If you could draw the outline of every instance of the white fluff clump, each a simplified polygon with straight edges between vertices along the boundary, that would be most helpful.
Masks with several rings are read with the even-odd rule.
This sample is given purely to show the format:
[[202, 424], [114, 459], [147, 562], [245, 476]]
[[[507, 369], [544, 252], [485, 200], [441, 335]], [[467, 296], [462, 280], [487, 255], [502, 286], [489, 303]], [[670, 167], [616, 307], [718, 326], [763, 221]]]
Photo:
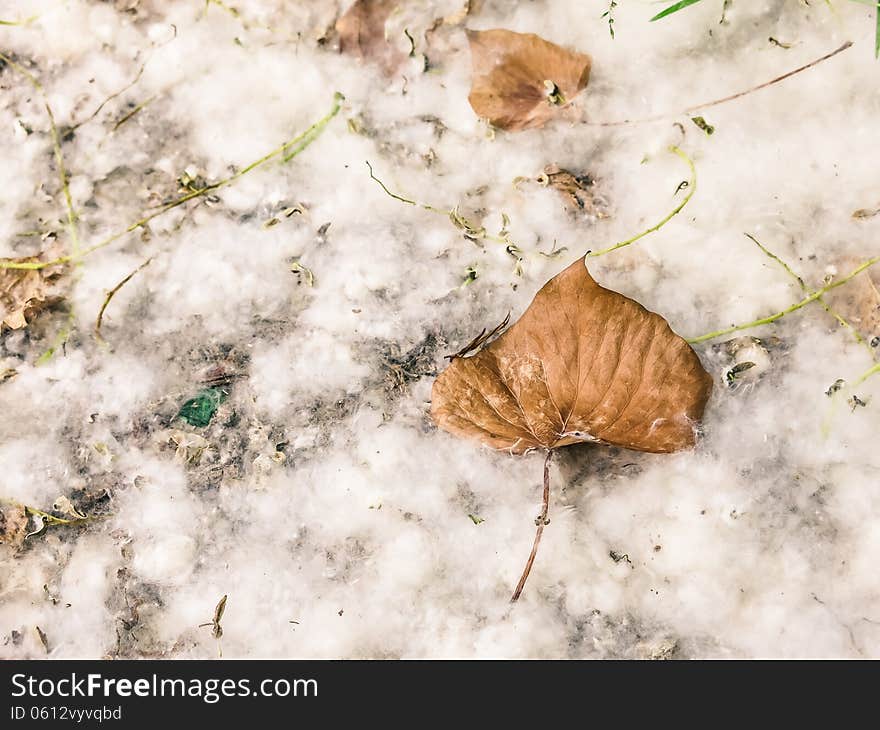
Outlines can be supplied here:
[[[83, 245], [101, 241], [198, 184], [226, 178], [294, 137], [329, 111], [335, 90], [346, 96], [341, 110], [312, 145], [286, 164], [277, 158], [233, 183], [167, 213], [85, 258], [71, 278], [72, 334], [47, 362], [37, 363], [66, 321], [62, 312], [0, 338], [0, 372], [17, 371], [0, 385], [0, 497], [43, 510], [79, 489], [108, 493], [102, 517], [82, 527], [51, 527], [19, 553], [0, 545], [0, 658], [44, 656], [40, 626], [52, 657], [142, 656], [215, 657], [220, 649], [207, 627], [219, 598], [228, 594], [221, 650], [228, 657], [629, 657], [877, 656], [880, 651], [876, 587], [879, 376], [856, 388], [862, 407], [825, 392], [839, 377], [851, 382], [874, 361], [817, 303], [744, 335], [761, 337], [759, 375], [726, 387], [733, 360], [713, 340], [696, 348], [717, 383], [697, 450], [663, 457], [576, 446], [553, 457], [551, 520], [523, 597], [512, 611], [507, 602], [532, 541], [543, 457], [494, 454], [436, 430], [427, 415], [431, 383], [448, 355], [511, 312], [516, 319], [543, 283], [579, 255], [607, 247], [655, 224], [682, 200], [690, 171], [668, 146], [684, 149], [697, 166], [697, 192], [689, 204], [657, 233], [588, 263], [596, 279], [659, 312], [685, 337], [781, 311], [804, 295], [796, 282], [742, 234], [752, 233], [815, 288], [833, 268], [839, 277], [876, 251], [877, 218], [853, 219], [853, 210], [880, 206], [874, 156], [878, 102], [871, 8], [856, 4], [732, 3], [721, 25], [719, 3], [700, 3], [653, 24], [643, 3], [618, 3], [613, 41], [597, 4], [560, 0], [537, 3], [486, 2], [464, 25], [530, 32], [593, 55], [592, 78], [571, 120], [516, 134], [491, 133], [467, 105], [471, 62], [461, 28], [446, 28], [449, 55], [433, 55], [422, 34], [437, 18], [455, 14], [459, 2], [418, 2], [388, 22], [389, 39], [408, 51], [402, 28], [416, 29], [416, 55], [388, 78], [375, 65], [335, 53], [329, 27], [349, 3], [250, 1], [237, 18], [215, 3], [141, 3], [130, 13], [81, 0], [29, 3], [30, 25], [3, 27], [4, 50], [41, 80], [64, 138], [62, 146]], [[67, 245], [66, 214], [41, 96], [9, 66], [1, 71], [0, 256], [30, 256], [54, 236]], [[535, 181], [549, 163], [592, 176], [602, 215], [572, 215], [557, 192]], [[711, 137], [677, 111], [758, 85], [851, 41], [853, 48], [782, 83], [698, 112], [715, 128]], [[212, 382], [219, 367], [226, 397], [204, 429], [176, 417], [180, 406]], [[511, 244], [465, 238], [447, 216], [390, 198], [370, 176], [365, 161], [394, 194], [462, 215], [493, 237], [506, 225]], [[113, 297], [102, 320], [103, 348], [90, 335], [106, 293], [150, 256], [154, 259]], [[667, 114], [658, 121], [607, 126], [598, 124]]]

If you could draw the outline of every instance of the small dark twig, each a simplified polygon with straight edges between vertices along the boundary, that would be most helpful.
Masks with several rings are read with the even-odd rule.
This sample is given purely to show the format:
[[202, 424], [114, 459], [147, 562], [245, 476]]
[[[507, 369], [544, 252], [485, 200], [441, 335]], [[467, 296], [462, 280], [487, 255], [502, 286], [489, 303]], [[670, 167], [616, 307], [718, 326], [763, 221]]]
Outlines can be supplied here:
[[532, 568], [544, 528], [549, 522], [548, 516], [550, 491], [550, 477], [549, 472], [552, 450], [548, 450], [544, 463], [542, 511], [535, 521], [537, 528], [533, 546], [525, 567], [510, 601], [512, 603], [516, 602], [519, 598]]
[[142, 76], [146, 67], [146, 62], [140, 68], [137, 74], [133, 80], [123, 88], [104, 99], [91, 115], [81, 121], [76, 123], [69, 128], [68, 133], [74, 131], [86, 123], [95, 118], [108, 103], [117, 98], [136, 85]]
[[156, 96], [153, 95], [133, 108], [119, 119], [114, 125], [112, 131], [115, 132], [123, 125], [155, 100]]
[[853, 46], [853, 41], [848, 41], [836, 49], [825, 55], [795, 69], [756, 86], [747, 89], [722, 98], [688, 107], [680, 112], [668, 112], [640, 119], [627, 119], [609, 122], [583, 122], [589, 126], [619, 126], [631, 124], [642, 124], [660, 121], [684, 114], [690, 115], [694, 112], [725, 103], [734, 100], [776, 84], [831, 58]]
[[216, 606], [212, 620], [206, 623], [200, 624], [199, 628], [207, 626], [212, 626], [212, 635], [218, 642], [218, 653], [222, 659], [222, 647], [219, 642], [223, 635], [223, 631], [221, 623], [222, 618], [225, 611], [228, 596], [225, 593]]
[[144, 262], [124, 278], [114, 287], [108, 292], [98, 314], [95, 324], [94, 333], [97, 340], [102, 343], [106, 343], [101, 334], [102, 321], [104, 313], [111, 300], [119, 290], [139, 272], [151, 263], [152, 257]]
[[837, 49], [815, 60], [766, 82], [746, 90], [709, 102], [687, 108], [685, 112], [689, 114], [693, 112], [728, 102], [783, 81], [824, 61], [848, 49], [853, 45], [853, 41], [847, 41]]
[[478, 335], [459, 351], [451, 355], [445, 356], [445, 359], [452, 360], [460, 357], [464, 357], [480, 348], [506, 328], [510, 320], [510, 314], [509, 311], [504, 320], [492, 330], [488, 334], [485, 328]]

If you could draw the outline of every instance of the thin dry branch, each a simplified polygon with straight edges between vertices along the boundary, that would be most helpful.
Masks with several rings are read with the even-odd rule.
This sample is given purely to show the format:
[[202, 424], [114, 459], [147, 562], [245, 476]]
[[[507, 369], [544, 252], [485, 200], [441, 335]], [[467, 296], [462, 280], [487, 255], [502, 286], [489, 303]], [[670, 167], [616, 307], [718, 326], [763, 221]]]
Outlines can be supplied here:
[[549, 510], [550, 486], [550, 476], [549, 472], [552, 450], [548, 450], [544, 463], [543, 482], [542, 511], [536, 519], [536, 534], [530, 554], [518, 583], [510, 600], [512, 604], [519, 599], [529, 575], [534, 562], [543, 532], [545, 526], [549, 524], [548, 514]]
[[107, 344], [101, 334], [101, 330], [104, 313], [111, 300], [120, 289], [138, 273], [153, 261], [152, 257], [146, 260], [121, 280], [118, 284], [108, 291], [106, 296], [97, 316], [94, 328], [94, 334], [97, 340], [103, 344]]
[[650, 123], [670, 119], [684, 115], [689, 115], [697, 111], [716, 106], [745, 96], [784, 81], [825, 61], [848, 49], [853, 45], [853, 41], [848, 41], [836, 49], [810, 62], [761, 84], [721, 98], [687, 107], [681, 111], [667, 112], [640, 119], [629, 119], [607, 122], [594, 122], [588, 121], [582, 122], [589, 126], [599, 126], [603, 127]]
[[141, 78], [146, 68], [146, 64], [142, 64], [134, 79], [123, 88], [105, 98], [89, 116], [71, 126], [68, 130], [73, 131], [95, 118], [107, 104], [120, 96], [137, 84]]

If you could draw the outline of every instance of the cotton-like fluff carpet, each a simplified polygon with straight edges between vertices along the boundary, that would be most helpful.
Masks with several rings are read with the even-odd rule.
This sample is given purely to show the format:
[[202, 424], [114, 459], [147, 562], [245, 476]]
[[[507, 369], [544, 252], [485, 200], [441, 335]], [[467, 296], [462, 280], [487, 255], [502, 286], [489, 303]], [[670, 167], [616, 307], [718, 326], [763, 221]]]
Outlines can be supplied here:
[[[351, 2], [35, 0], [0, 4], [0, 257], [34, 267], [0, 269], [0, 499], [0, 657], [644, 657], [873, 656], [880, 654], [880, 491], [880, 377], [870, 377], [880, 333], [875, 269], [846, 277], [880, 253], [880, 190], [877, 185], [880, 64], [874, 57], [875, 9], [857, 2], [703, 1], [651, 23], [662, 5], [568, 1], [382, 3], [386, 17], [336, 23]], [[625, 247], [587, 259], [594, 279], [662, 315], [693, 347], [714, 384], [695, 447], [671, 454], [643, 453], [605, 445], [567, 445], [551, 461], [550, 521], [520, 601], [508, 602], [533, 542], [544, 453], [511, 454], [439, 430], [430, 416], [431, 387], [451, 355], [510, 315], [515, 322], [544, 283], [588, 251], [599, 252], [655, 228]], [[593, 59], [589, 84], [570, 99], [548, 78], [546, 123], [520, 130], [493, 128], [472, 109], [469, 29], [528, 32]], [[764, 89], [758, 86], [829, 55], [850, 40], [854, 45]], [[223, 595], [222, 638], [208, 626]]]

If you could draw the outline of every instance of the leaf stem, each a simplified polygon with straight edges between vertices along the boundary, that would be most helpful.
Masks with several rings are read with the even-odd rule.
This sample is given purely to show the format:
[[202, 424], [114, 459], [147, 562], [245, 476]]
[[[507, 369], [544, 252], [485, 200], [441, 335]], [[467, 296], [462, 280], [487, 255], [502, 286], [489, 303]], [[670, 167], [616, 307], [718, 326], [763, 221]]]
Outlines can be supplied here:
[[880, 261], [880, 255], [866, 261], [843, 278], [827, 285], [813, 292], [798, 302], [781, 311], [745, 324], [737, 325], [707, 333], [703, 335], [685, 340], [691, 345], [713, 339], [720, 336], [774, 322], [784, 316], [800, 309], [823, 296], [827, 292], [845, 284], [857, 275]]
[[548, 516], [550, 492], [550, 463], [553, 451], [548, 449], [544, 464], [542, 510], [535, 522], [537, 527], [532, 549], [521, 576], [509, 602], [514, 603], [519, 599], [529, 575], [536, 556], [544, 528], [549, 522]]
[[631, 124], [642, 124], [660, 121], [677, 117], [685, 114], [689, 115], [697, 111], [729, 102], [783, 81], [818, 64], [827, 60], [848, 49], [853, 45], [853, 41], [848, 41], [835, 50], [825, 55], [795, 69], [761, 84], [721, 98], [688, 107], [678, 112], [667, 112], [640, 119], [627, 119], [608, 122], [583, 122], [589, 126], [621, 126]]
[[696, 170], [693, 161], [679, 148], [673, 145], [669, 147], [669, 151], [673, 152], [686, 162], [689, 167], [691, 174], [691, 178], [688, 184], [688, 192], [682, 202], [658, 223], [644, 231], [628, 239], [601, 250], [587, 253], [586, 257], [594, 257], [603, 255], [629, 245], [652, 233], [657, 231], [661, 228], [684, 208], [693, 196], [696, 191], [697, 185], [697, 179]]

